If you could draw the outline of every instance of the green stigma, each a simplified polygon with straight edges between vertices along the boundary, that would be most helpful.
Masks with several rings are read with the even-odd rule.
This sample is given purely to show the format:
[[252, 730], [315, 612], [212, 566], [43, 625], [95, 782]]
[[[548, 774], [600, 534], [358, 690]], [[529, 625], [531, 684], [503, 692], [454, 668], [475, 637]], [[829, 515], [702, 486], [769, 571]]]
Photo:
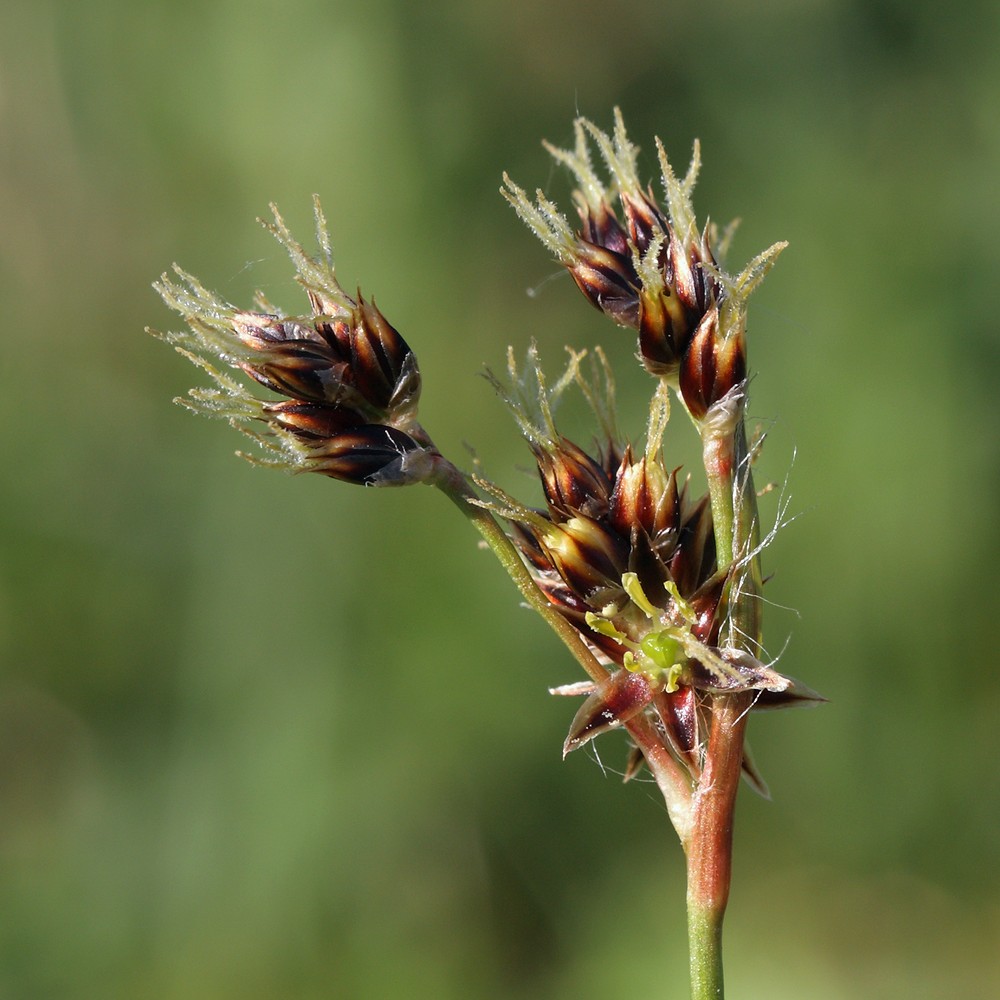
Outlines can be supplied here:
[[[688, 657], [685, 642], [686, 625], [668, 625], [650, 632], [637, 642], [615, 626], [610, 618], [619, 610], [610, 605], [599, 615], [592, 612], [587, 612], [586, 621], [591, 629], [612, 639], [626, 649], [622, 662], [623, 667], [630, 672], [641, 672], [660, 685], [669, 693], [676, 690]], [[649, 619], [661, 621], [662, 611], [653, 605], [643, 591], [636, 574], [629, 572], [622, 576], [623, 587], [631, 600]], [[690, 609], [677, 592], [674, 584], [668, 583], [667, 588], [678, 605], [680, 616], [686, 623]]]
[[639, 645], [642, 652], [653, 663], [661, 669], [667, 670], [676, 664], [683, 656], [680, 643], [667, 632], [654, 632], [644, 637]]

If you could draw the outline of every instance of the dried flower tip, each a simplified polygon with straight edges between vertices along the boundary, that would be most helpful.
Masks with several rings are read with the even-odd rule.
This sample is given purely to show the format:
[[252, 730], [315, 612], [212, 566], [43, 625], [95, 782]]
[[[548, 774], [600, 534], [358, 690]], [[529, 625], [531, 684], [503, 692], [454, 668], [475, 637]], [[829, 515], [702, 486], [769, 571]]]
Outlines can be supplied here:
[[779, 691], [763, 690], [755, 705], [755, 709], [762, 710], [777, 710], [789, 708], [802, 708], [815, 707], [820, 704], [826, 703], [828, 699], [801, 682], [793, 678], [784, 676], [787, 686]]
[[504, 382], [487, 368], [483, 374], [511, 411], [523, 435], [533, 447], [552, 448], [560, 438], [554, 422], [554, 413], [567, 386], [580, 381], [579, 365], [587, 353], [567, 349], [569, 360], [565, 371], [551, 388], [541, 366], [537, 345], [533, 340], [529, 345], [523, 367], [518, 364], [513, 348], [508, 346], [507, 359], [508, 384]]

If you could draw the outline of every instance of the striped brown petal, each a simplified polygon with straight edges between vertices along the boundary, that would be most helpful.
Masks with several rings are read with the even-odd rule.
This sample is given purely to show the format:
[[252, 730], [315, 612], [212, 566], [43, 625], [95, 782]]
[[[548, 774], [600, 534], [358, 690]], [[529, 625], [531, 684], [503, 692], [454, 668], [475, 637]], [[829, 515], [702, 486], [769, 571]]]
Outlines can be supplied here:
[[655, 693], [645, 675], [620, 669], [598, 685], [597, 690], [587, 698], [574, 717], [563, 747], [563, 757], [585, 745], [598, 736], [617, 728], [644, 710], [651, 702]]

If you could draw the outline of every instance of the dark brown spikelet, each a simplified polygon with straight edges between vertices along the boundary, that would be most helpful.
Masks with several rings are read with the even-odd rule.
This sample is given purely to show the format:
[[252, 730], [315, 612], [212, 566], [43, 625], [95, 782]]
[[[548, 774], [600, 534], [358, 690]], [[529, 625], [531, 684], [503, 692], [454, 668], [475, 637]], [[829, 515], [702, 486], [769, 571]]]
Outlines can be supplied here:
[[[665, 202], [662, 208], [650, 186], [640, 182], [637, 170], [638, 149], [629, 141], [618, 109], [612, 134], [605, 133], [584, 118], [575, 123], [576, 145], [572, 150], [545, 145], [554, 158], [573, 172], [579, 185], [573, 196], [581, 224], [576, 229], [540, 191], [533, 200], [506, 175], [503, 193], [521, 217], [572, 276], [589, 301], [620, 326], [637, 330], [640, 361], [651, 374], [683, 387], [682, 396], [695, 419], [701, 421], [709, 409], [746, 378], [747, 366], [743, 333], [747, 298], [769, 269], [785, 244], [776, 244], [757, 256], [736, 276], [727, 275], [719, 265], [730, 232], [720, 240], [713, 224], [698, 228], [691, 197], [700, 167], [700, 152], [696, 142], [687, 175], [679, 179], [657, 139]], [[611, 177], [606, 185], [594, 171], [590, 148], [596, 145]]]
[[433, 454], [406, 433], [391, 426], [367, 424], [326, 438], [316, 450], [317, 471], [336, 479], [365, 486], [400, 486], [427, 480], [432, 470]]
[[402, 337], [372, 302], [366, 302], [359, 291], [357, 297], [358, 305], [350, 333], [351, 368], [358, 391], [374, 406], [389, 414], [416, 407], [420, 391], [420, 378], [414, 355]]
[[682, 362], [680, 373], [680, 389], [687, 409], [695, 419], [703, 418], [710, 408], [747, 379], [747, 368], [745, 336], [741, 326], [724, 338], [720, 335], [718, 310], [711, 310], [703, 319]]
[[350, 377], [348, 363], [335, 339], [325, 336], [324, 328], [305, 319], [288, 319], [269, 314], [239, 313], [233, 319], [234, 332], [252, 353], [252, 360], [241, 361], [240, 366], [244, 372], [269, 389], [286, 396], [322, 403], [336, 401], [339, 389]]
[[575, 260], [566, 266], [576, 284], [593, 306], [613, 320], [619, 326], [635, 328], [638, 324], [640, 284], [630, 256], [580, 238]]
[[556, 448], [547, 448], [537, 445], [533, 448], [547, 502], [550, 508], [568, 518], [580, 514], [598, 518], [607, 512], [611, 489], [611, 482], [602, 464], [596, 461], [569, 440], [561, 438]]
[[[317, 239], [324, 256], [315, 260], [293, 238], [277, 210], [267, 228], [289, 252], [313, 310], [310, 316], [287, 316], [274, 311], [243, 311], [229, 305], [176, 266], [177, 282], [165, 274], [156, 287], [166, 302], [184, 316], [190, 330], [160, 335], [211, 376], [218, 388], [192, 390], [183, 403], [198, 413], [225, 418], [244, 429], [265, 450], [265, 459], [249, 459], [293, 471], [313, 471], [352, 483], [382, 486], [426, 482], [434, 477], [440, 455], [416, 419], [421, 383], [417, 360], [407, 343], [371, 300], [346, 295], [334, 275], [329, 252], [330, 242], [321, 210], [316, 201]], [[216, 359], [243, 372], [259, 385], [286, 398], [279, 401], [259, 399], [213, 365]]]
[[272, 421], [303, 438], [327, 439], [364, 425], [364, 420], [355, 412], [345, 407], [315, 402], [295, 400], [286, 400], [265, 405], [264, 412]]
[[425, 460], [430, 462], [430, 453], [408, 434], [394, 427], [367, 423], [353, 410], [340, 406], [288, 400], [264, 406], [264, 413], [275, 423], [310, 445], [314, 464], [313, 470], [337, 479], [361, 485], [405, 485], [420, 479], [427, 468]]

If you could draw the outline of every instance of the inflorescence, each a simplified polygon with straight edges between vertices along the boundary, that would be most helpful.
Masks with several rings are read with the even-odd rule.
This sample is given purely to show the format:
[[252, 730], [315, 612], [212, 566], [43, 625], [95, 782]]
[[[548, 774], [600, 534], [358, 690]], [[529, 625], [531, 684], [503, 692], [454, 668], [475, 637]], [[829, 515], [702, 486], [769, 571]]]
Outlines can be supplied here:
[[[719, 699], [749, 694], [748, 709], [810, 703], [818, 697], [761, 660], [759, 544], [756, 506], [742, 426], [747, 387], [746, 302], [785, 245], [778, 242], [732, 276], [720, 265], [732, 231], [697, 225], [691, 199], [700, 164], [697, 143], [686, 177], [678, 179], [657, 139], [665, 208], [638, 178], [637, 153], [617, 112], [611, 136], [580, 118], [573, 150], [546, 148], [578, 181], [574, 199], [580, 226], [574, 226], [540, 190], [533, 200], [505, 174], [503, 194], [597, 310], [636, 334], [639, 360], [655, 380], [643, 444], [637, 448], [615, 431], [613, 378], [606, 357], [598, 350], [589, 367], [572, 351], [567, 371], [550, 389], [532, 344], [522, 372], [510, 352], [506, 380], [488, 376], [510, 407], [534, 455], [544, 496], [544, 508], [527, 507], [485, 479], [466, 476], [443, 457], [417, 419], [421, 380], [414, 352], [370, 300], [346, 294], [335, 276], [325, 218], [315, 202], [318, 257], [313, 258], [295, 241], [275, 208], [268, 229], [290, 254], [311, 308], [306, 315], [286, 316], [258, 294], [253, 312], [229, 305], [179, 268], [155, 285], [165, 302], [185, 318], [188, 330], [159, 335], [211, 376], [214, 387], [193, 389], [181, 403], [197, 412], [226, 419], [249, 435], [263, 451], [253, 461], [369, 486], [428, 484], [442, 488], [472, 516], [500, 519], [545, 604], [580, 637], [591, 679], [553, 690], [586, 696], [563, 746], [567, 753], [611, 729], [626, 726], [635, 740], [627, 778], [650, 758], [650, 739], [667, 752], [694, 789], [705, 767], [707, 737]], [[700, 495], [663, 457], [671, 394], [679, 398], [702, 437], [710, 490]], [[560, 395], [573, 384], [588, 398], [601, 429], [595, 448], [586, 450], [557, 431], [553, 414]], [[590, 148], [596, 147], [609, 177], [606, 183], [595, 168]], [[760, 790], [764, 787], [746, 756], [743, 769]], [[250, 387], [220, 367], [218, 363], [250, 379]]]

